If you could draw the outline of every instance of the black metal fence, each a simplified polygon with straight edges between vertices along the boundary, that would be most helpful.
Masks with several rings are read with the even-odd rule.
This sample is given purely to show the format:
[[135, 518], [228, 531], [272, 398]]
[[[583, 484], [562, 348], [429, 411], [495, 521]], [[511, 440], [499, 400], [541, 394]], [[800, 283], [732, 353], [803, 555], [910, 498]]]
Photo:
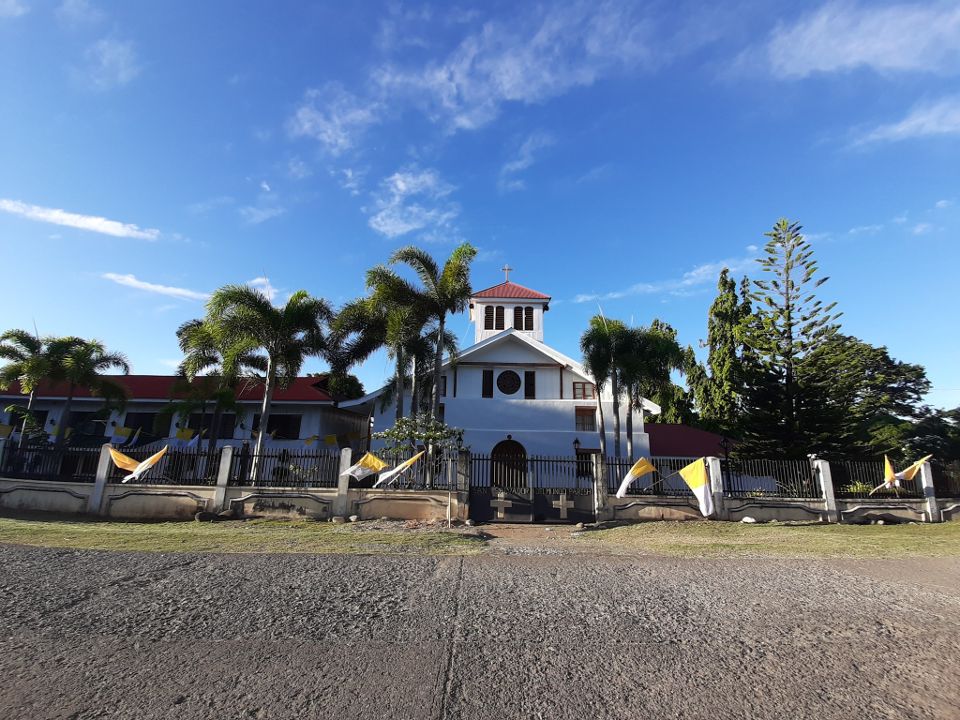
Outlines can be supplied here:
[[939, 498], [960, 498], [960, 461], [954, 461], [948, 464], [936, 463], [932, 463], [932, 471], [935, 494]]
[[382, 473], [351, 481], [353, 487], [371, 488], [375, 486], [379, 490], [421, 490], [430, 489], [448, 491], [457, 489], [457, 454], [453, 452], [438, 452], [432, 459], [426, 452], [410, 467], [397, 475], [377, 484], [384, 475], [416, 455], [420, 451], [406, 448], [381, 451], [376, 455], [388, 465]]
[[[171, 448], [164, 455], [158, 463], [136, 478], [129, 481], [136, 484], [157, 485], [179, 485], [212, 486], [216, 484], [221, 454], [220, 449], [211, 454], [204, 448], [177, 449]], [[120, 452], [133, 460], [141, 462], [159, 451], [162, 447], [155, 443], [150, 445], [133, 448], [121, 448]], [[122, 483], [131, 472], [112, 465], [108, 479], [108, 483]]]
[[[692, 492], [679, 474], [679, 470], [698, 459], [694, 457], [664, 456], [655, 456], [649, 459], [656, 470], [633, 481], [626, 490], [627, 495], [684, 496], [692, 495]], [[615, 493], [633, 464], [629, 460], [622, 458], [608, 458], [606, 464], [608, 488], [611, 493]]]
[[245, 446], [234, 453], [231, 463], [229, 484], [238, 486], [283, 487], [336, 487], [339, 472], [340, 452], [333, 450], [293, 449], [265, 449], [260, 455], [250, 452]]
[[921, 478], [919, 472], [911, 481], [903, 480], [899, 488], [888, 489], [880, 486], [884, 483], [884, 460], [879, 459], [845, 460], [833, 460], [829, 461], [835, 496], [839, 498], [923, 498]]
[[470, 460], [470, 488], [488, 488], [493, 486], [502, 488], [525, 489], [564, 489], [572, 491], [588, 491], [592, 486], [593, 471], [590, 457], [586, 455], [577, 457], [565, 456], [494, 456], [482, 454], [472, 454]]
[[821, 484], [812, 462], [808, 460], [731, 459], [730, 459], [723, 459], [721, 463], [724, 494], [735, 497], [779, 497], [813, 499], [822, 498]]
[[5, 449], [0, 472], [4, 477], [23, 479], [94, 483], [101, 448], [81, 448], [65, 447], [57, 449], [51, 446], [26, 446], [19, 448], [11, 445]]

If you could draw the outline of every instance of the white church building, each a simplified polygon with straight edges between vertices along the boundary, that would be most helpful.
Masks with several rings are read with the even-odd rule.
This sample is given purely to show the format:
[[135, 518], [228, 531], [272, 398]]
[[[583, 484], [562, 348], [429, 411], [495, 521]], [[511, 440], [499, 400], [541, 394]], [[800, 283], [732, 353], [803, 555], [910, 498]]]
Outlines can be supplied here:
[[[444, 361], [441, 382], [442, 419], [450, 426], [464, 429], [464, 446], [478, 454], [513, 454], [561, 456], [599, 452], [598, 416], [594, 383], [581, 364], [545, 343], [545, 320], [551, 297], [508, 280], [499, 284], [473, 293], [469, 303], [469, 317], [474, 326], [474, 344], [460, 351], [456, 362]], [[371, 416], [375, 433], [393, 426], [396, 410], [393, 404], [381, 408], [380, 397], [385, 387], [360, 399], [341, 403], [340, 407]], [[633, 423], [635, 456], [650, 455], [649, 441], [640, 412], [634, 412]], [[613, 415], [612, 396], [607, 386], [601, 399], [607, 434], [607, 453], [613, 454]], [[627, 409], [625, 399], [620, 406], [622, 436], [625, 448], [625, 424]], [[660, 407], [644, 399], [644, 412], [658, 415]], [[374, 440], [373, 448], [383, 447], [383, 442]]]

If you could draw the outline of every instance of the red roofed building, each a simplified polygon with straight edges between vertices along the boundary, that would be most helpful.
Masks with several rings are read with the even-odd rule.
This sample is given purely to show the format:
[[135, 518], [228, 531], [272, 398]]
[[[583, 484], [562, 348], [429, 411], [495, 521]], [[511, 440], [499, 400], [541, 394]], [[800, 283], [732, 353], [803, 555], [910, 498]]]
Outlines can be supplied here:
[[508, 280], [497, 285], [473, 293], [469, 304], [470, 320], [475, 324], [475, 344], [496, 335], [507, 329], [512, 328], [540, 342], [544, 342], [543, 327], [543, 315], [549, 308], [550, 296], [512, 282]]
[[[106, 377], [127, 391], [123, 408], [109, 407], [103, 398], [91, 395], [84, 387], [75, 389], [68, 426], [88, 442], [107, 441], [118, 427], [140, 430], [140, 439], [145, 441], [174, 437], [178, 428], [185, 425], [196, 431], [203, 427], [205, 433], [215, 432], [222, 444], [239, 443], [250, 438], [252, 431], [259, 428], [259, 414], [265, 386], [252, 380], [240, 382], [235, 393], [241, 412], [224, 414], [219, 428], [212, 428], [212, 402], [205, 413], [198, 407], [186, 417], [179, 417], [172, 410], [171, 404], [188, 396], [181, 377], [161, 375], [117, 375]], [[287, 387], [275, 389], [268, 430], [278, 445], [303, 446], [303, 439], [319, 437], [322, 444], [360, 447], [367, 441], [368, 427], [366, 419], [340, 409], [326, 388], [326, 377], [297, 377]], [[68, 389], [65, 384], [42, 383], [35, 394], [34, 411], [37, 422], [49, 431], [61, 421]], [[0, 393], [0, 411], [11, 405], [27, 406], [27, 399], [16, 383]], [[15, 414], [3, 411], [0, 416], [5, 424], [17, 424]], [[195, 383], [202, 383], [205, 378], [198, 378]]]

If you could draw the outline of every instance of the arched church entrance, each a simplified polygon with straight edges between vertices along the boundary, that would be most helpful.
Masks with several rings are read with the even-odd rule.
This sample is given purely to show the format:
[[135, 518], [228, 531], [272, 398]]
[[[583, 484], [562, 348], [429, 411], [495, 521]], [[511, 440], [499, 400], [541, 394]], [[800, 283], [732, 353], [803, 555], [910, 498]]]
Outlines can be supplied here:
[[510, 437], [496, 444], [493, 448], [491, 454], [491, 484], [497, 487], [518, 489], [527, 487], [527, 455], [524, 446]]

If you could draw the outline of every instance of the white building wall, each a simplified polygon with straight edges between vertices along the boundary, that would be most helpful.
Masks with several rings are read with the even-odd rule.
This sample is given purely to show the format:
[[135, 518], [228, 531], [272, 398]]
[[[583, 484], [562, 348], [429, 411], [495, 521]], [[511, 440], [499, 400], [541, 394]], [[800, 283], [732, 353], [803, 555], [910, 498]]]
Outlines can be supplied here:
[[[528, 308], [533, 307], [533, 331], [521, 330], [524, 334], [542, 343], [544, 339], [544, 323], [545, 303], [541, 300], [529, 300], [505, 299], [501, 300], [491, 299], [472, 299], [473, 305], [470, 316], [475, 326], [475, 344], [485, 339], [498, 334], [506, 329], [514, 327], [514, 307]], [[504, 327], [497, 329], [485, 329], [485, 308], [489, 306], [494, 308], [499, 307], [504, 307]]]

